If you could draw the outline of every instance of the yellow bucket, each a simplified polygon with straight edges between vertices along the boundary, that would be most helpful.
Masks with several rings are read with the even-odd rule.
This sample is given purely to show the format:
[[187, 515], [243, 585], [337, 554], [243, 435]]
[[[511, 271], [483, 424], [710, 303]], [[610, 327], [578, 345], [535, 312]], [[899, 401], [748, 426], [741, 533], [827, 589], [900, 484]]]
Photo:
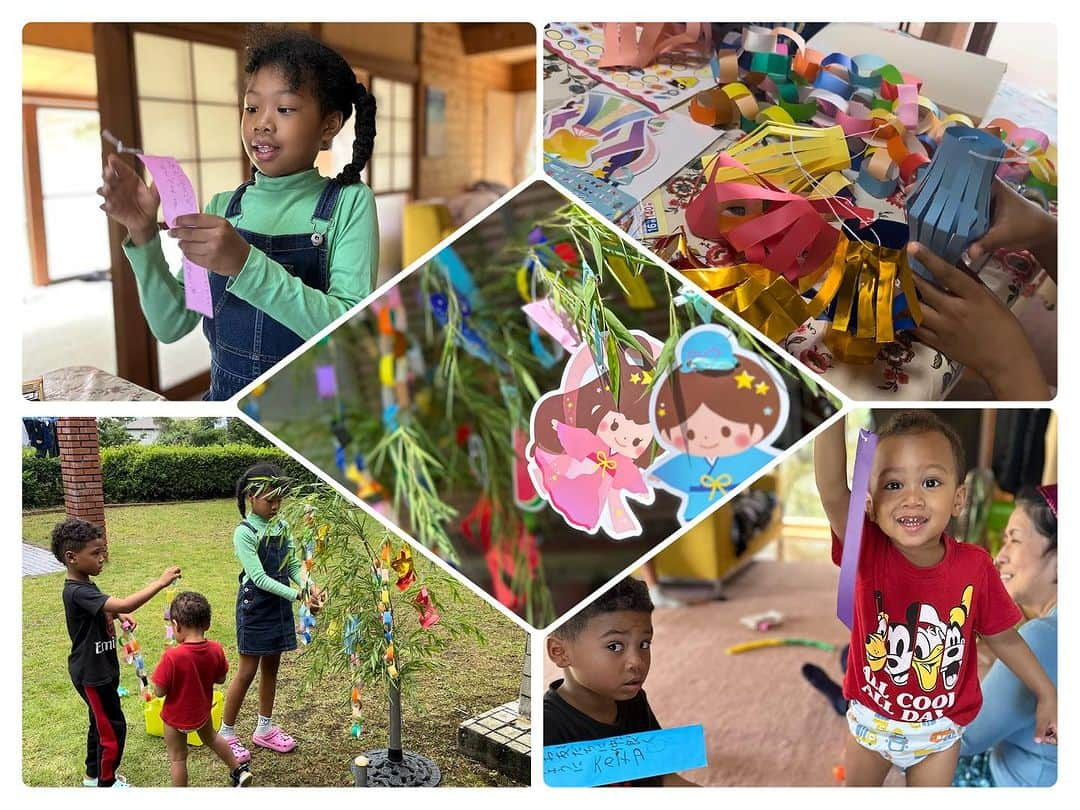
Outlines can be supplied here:
[[[164, 726], [161, 715], [164, 698], [156, 697], [144, 704], [144, 718], [146, 731], [149, 736], [164, 737]], [[223, 704], [224, 700], [223, 695], [220, 691], [215, 690], [213, 694], [211, 714], [214, 730], [219, 729], [222, 721]], [[197, 733], [193, 731], [187, 735], [188, 745], [201, 747], [202, 743]]]

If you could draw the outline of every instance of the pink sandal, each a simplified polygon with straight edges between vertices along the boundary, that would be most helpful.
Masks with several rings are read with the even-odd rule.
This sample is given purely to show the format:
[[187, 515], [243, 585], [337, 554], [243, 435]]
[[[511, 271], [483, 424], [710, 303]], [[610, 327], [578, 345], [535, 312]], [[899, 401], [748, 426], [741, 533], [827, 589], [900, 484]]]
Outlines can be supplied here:
[[296, 740], [276, 726], [272, 726], [266, 735], [253, 734], [252, 740], [253, 744], [262, 747], [272, 750], [279, 753], [287, 753], [292, 751], [296, 746]]
[[240, 765], [250, 762], [251, 758], [251, 753], [242, 743], [238, 736], [224, 738], [228, 744], [237, 761]]

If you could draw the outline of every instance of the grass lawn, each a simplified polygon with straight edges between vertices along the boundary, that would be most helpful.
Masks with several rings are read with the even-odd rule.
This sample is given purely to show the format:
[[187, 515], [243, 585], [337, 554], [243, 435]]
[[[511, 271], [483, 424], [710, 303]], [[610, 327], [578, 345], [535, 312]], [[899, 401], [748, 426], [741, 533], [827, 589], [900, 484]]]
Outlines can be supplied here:
[[[125, 595], [143, 587], [173, 563], [184, 568], [180, 587], [206, 594], [214, 611], [209, 637], [223, 644], [232, 668], [237, 662], [234, 611], [239, 566], [231, 550], [231, 534], [238, 521], [235, 500], [107, 509], [110, 561], [97, 583], [106, 594]], [[406, 748], [431, 757], [442, 769], [444, 785], [501, 786], [518, 784], [457, 752], [457, 725], [467, 718], [517, 697], [525, 641], [523, 631], [470, 591], [455, 609], [468, 612], [470, 620], [481, 627], [488, 641], [459, 640], [445, 655], [443, 669], [425, 676], [403, 708], [403, 741]], [[66, 662], [70, 649], [61, 600], [63, 572], [23, 579], [23, 781], [30, 786], [78, 786], [85, 756], [87, 708], [70, 683]], [[364, 750], [387, 746], [386, 691], [368, 687], [364, 695], [366, 729], [359, 741], [350, 737], [349, 684], [330, 677], [305, 690], [303, 647], [282, 657], [274, 720], [299, 740], [296, 750], [286, 756], [253, 747], [252, 770], [259, 786], [350, 786], [349, 761]], [[127, 744], [120, 771], [137, 786], [169, 786], [169, 768], [163, 740], [145, 735], [137, 677], [121, 657], [121, 682], [132, 694], [122, 700], [128, 723]], [[164, 648], [163, 597], [159, 595], [137, 612], [137, 635], [150, 672]], [[189, 757], [190, 785], [227, 786], [225, 766], [206, 748], [192, 748]], [[24, 540], [47, 548], [50, 530], [62, 513], [23, 516]], [[241, 737], [248, 741], [254, 728], [257, 704], [257, 682], [250, 690], [237, 723]], [[416, 563], [420, 574], [429, 563], [418, 557]]]

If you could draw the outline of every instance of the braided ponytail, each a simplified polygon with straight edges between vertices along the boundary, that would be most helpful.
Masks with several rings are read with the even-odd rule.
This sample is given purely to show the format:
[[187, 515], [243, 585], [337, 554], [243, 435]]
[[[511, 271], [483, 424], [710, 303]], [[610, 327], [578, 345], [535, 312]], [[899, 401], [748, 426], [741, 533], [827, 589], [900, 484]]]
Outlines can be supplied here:
[[344, 126], [356, 111], [352, 158], [335, 180], [342, 185], [355, 184], [371, 156], [376, 132], [375, 123], [376, 102], [365, 86], [358, 82], [350, 65], [340, 54], [304, 33], [289, 29], [256, 25], [248, 29], [245, 73], [250, 77], [263, 67], [271, 66], [281, 71], [293, 92], [302, 87], [310, 91], [318, 101], [323, 115], [338, 111]]
[[344, 167], [336, 179], [341, 185], [350, 185], [358, 182], [362, 171], [370, 159], [376, 134], [376, 99], [361, 82], [356, 82], [355, 101], [354, 139], [352, 150], [352, 160]]

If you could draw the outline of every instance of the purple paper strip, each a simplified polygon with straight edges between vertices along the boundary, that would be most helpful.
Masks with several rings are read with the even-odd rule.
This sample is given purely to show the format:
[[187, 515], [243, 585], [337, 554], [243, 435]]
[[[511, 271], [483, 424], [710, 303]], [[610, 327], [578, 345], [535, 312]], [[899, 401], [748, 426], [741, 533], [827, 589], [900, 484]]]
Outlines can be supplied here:
[[335, 397], [337, 393], [337, 387], [335, 369], [334, 365], [323, 365], [315, 368], [318, 394], [320, 398], [327, 399]]
[[852, 628], [853, 620], [855, 580], [859, 561], [870, 472], [878, 439], [877, 435], [861, 429], [856, 452], [846, 528], [843, 540], [843, 548], [837, 598], [837, 616], [848, 628]]

